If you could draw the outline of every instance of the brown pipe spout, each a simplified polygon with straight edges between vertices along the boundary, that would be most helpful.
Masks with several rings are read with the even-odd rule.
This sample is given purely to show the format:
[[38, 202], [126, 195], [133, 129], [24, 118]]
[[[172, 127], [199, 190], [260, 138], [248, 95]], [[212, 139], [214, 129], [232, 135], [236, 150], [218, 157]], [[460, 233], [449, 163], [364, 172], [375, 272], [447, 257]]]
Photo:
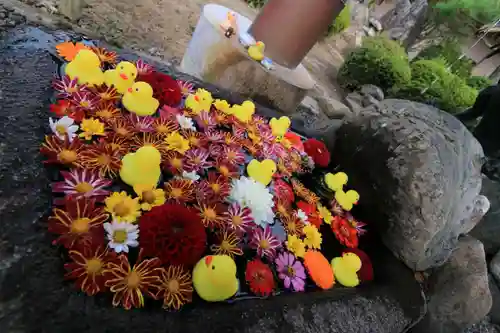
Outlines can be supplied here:
[[293, 69], [299, 64], [314, 45], [324, 34], [328, 26], [339, 13], [343, 9], [344, 5], [341, 0], [269, 0], [263, 8], [253, 23], [249, 30], [250, 34], [258, 41], [262, 41], [266, 44], [265, 54], [275, 62], [285, 67]]

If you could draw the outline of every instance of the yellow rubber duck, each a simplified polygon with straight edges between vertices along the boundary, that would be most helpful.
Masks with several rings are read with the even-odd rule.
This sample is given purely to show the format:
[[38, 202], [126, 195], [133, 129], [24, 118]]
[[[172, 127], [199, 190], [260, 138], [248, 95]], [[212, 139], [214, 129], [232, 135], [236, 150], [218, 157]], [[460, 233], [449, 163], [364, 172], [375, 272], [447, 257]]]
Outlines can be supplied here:
[[327, 186], [330, 190], [335, 191], [342, 190], [343, 186], [347, 184], [348, 180], [348, 175], [343, 172], [337, 172], [339, 173], [331, 174], [333, 173], [328, 173], [324, 176], [324, 180]]
[[257, 41], [255, 45], [251, 45], [248, 49], [248, 53], [251, 58], [257, 61], [261, 61], [264, 59], [264, 55], [265, 45], [262, 41]]
[[350, 190], [346, 192], [342, 190], [337, 190], [335, 193], [335, 199], [340, 206], [346, 211], [350, 211], [353, 207], [358, 202], [360, 197], [358, 193], [354, 190]]
[[159, 151], [152, 146], [143, 146], [134, 153], [129, 153], [124, 156], [122, 160], [122, 164], [119, 175], [123, 182], [133, 187], [139, 185], [156, 187], [160, 177], [161, 171], [160, 167], [161, 159], [161, 155]]
[[238, 291], [239, 285], [238, 279], [236, 277], [237, 270], [236, 265], [233, 259], [226, 255], [210, 255], [201, 259], [196, 265], [193, 270], [193, 286], [200, 297], [204, 300], [210, 302], [214, 302], [223, 301], [233, 296]]
[[136, 82], [127, 90], [123, 96], [122, 101], [123, 106], [130, 112], [137, 114], [139, 116], [149, 116], [154, 114], [157, 110], [159, 106], [159, 101], [153, 97], [153, 89], [148, 83], [144, 82]]
[[104, 73], [105, 77], [105, 82], [108, 87], [113, 86], [120, 94], [124, 94], [134, 83], [137, 76], [137, 69], [135, 65], [130, 62], [124, 61], [119, 63], [115, 69], [108, 70]]
[[230, 113], [236, 117], [239, 120], [244, 123], [246, 123], [251, 120], [253, 115], [255, 112], [255, 105], [253, 102], [249, 101], [245, 101], [240, 105], [236, 104], [231, 107], [231, 109]]
[[332, 259], [331, 264], [335, 277], [338, 282], [344, 286], [349, 287], [354, 287], [359, 285], [360, 281], [358, 277], [357, 272], [361, 269], [362, 263], [361, 259], [357, 255], [353, 253], [344, 253], [341, 257], [337, 257]]
[[283, 116], [278, 119], [276, 118], [272, 118], [269, 123], [270, 126], [272, 130], [272, 134], [277, 137], [283, 137], [286, 133], [291, 125], [291, 121], [289, 117]]
[[185, 104], [185, 108], [190, 109], [194, 114], [198, 114], [202, 111], [210, 111], [213, 100], [211, 93], [204, 89], [200, 88], [196, 90], [195, 94], [190, 94], [186, 99]]
[[253, 159], [247, 166], [247, 172], [250, 177], [254, 180], [266, 186], [270, 183], [274, 174], [277, 170], [276, 163], [270, 159], [266, 159], [261, 162], [257, 160]]
[[78, 84], [85, 84], [90, 86], [97, 85], [102, 85], [104, 82], [104, 74], [100, 67], [100, 59], [95, 53], [90, 50], [86, 49], [81, 49], [76, 55], [72, 61], [68, 63], [65, 69], [65, 74], [69, 76], [72, 80], [78, 77]]

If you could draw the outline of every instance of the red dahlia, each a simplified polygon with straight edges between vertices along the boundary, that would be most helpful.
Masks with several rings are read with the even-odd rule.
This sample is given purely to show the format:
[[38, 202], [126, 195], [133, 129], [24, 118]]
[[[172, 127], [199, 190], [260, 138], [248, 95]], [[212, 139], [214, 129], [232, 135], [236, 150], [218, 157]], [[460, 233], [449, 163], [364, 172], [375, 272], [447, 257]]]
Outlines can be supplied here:
[[327, 148], [323, 142], [315, 139], [307, 139], [303, 144], [305, 152], [314, 160], [315, 164], [321, 167], [328, 167], [330, 160], [330, 154]]
[[339, 242], [344, 245], [350, 248], [358, 248], [358, 233], [355, 227], [351, 225], [347, 219], [339, 216], [334, 216], [333, 220], [331, 223], [331, 228]]
[[139, 239], [145, 255], [149, 257], [157, 257], [161, 260], [163, 264], [176, 265], [192, 266], [202, 257], [206, 247], [206, 234], [201, 220], [196, 211], [181, 204], [169, 203], [155, 207], [150, 211], [142, 215], [139, 221], [140, 229]]
[[275, 287], [275, 283], [273, 274], [271, 270], [268, 265], [264, 264], [261, 260], [255, 258], [255, 260], [248, 262], [245, 273], [245, 278], [249, 286], [251, 291], [255, 294], [261, 296], [269, 296], [272, 292]]
[[143, 81], [149, 83], [153, 89], [154, 93], [154, 97], [159, 100], [160, 106], [167, 105], [175, 107], [179, 105], [181, 101], [182, 97], [181, 90], [176, 80], [169, 76], [159, 72], [153, 71], [149, 73], [141, 75], [138, 77], [137, 81]]

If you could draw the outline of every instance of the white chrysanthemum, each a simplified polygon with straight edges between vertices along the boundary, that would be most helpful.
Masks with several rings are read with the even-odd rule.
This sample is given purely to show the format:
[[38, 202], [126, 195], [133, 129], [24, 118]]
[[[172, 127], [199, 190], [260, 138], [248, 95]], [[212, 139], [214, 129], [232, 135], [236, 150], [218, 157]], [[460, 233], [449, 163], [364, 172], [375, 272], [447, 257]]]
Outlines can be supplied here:
[[195, 127], [192, 119], [183, 115], [176, 115], [176, 119], [179, 125], [182, 129], [193, 130], [191, 131], [196, 131], [196, 129]]
[[182, 176], [182, 178], [187, 179], [194, 181], [198, 181], [200, 178], [200, 176], [194, 171], [189, 172], [183, 171]]
[[55, 122], [52, 118], [49, 118], [49, 124], [52, 131], [58, 138], [64, 140], [67, 133], [70, 143], [76, 135], [77, 130], [78, 132], [79, 126], [74, 124], [74, 120], [67, 116], [65, 116]]
[[255, 223], [264, 227], [267, 224], [272, 224], [274, 220], [274, 213], [272, 209], [274, 205], [273, 196], [264, 185], [250, 178], [242, 176], [237, 180], [233, 180], [232, 188], [230, 194], [230, 199], [236, 202], [243, 207], [247, 207], [251, 210], [251, 214], [255, 221]]
[[104, 223], [104, 228], [107, 233], [107, 238], [109, 241], [109, 247], [113, 249], [117, 253], [124, 252], [129, 253], [129, 247], [137, 247], [139, 243], [137, 240], [139, 235], [138, 226], [130, 223], [120, 222], [113, 220], [112, 223]]
[[308, 224], [308, 217], [306, 213], [300, 209], [298, 209], [296, 213], [296, 216], [306, 224]]

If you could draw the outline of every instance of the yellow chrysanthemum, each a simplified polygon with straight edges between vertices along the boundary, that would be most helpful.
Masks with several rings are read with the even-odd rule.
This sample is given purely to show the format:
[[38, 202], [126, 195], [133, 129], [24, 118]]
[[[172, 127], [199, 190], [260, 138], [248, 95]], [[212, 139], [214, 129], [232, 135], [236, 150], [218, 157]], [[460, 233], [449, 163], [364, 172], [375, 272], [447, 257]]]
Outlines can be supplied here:
[[229, 115], [232, 114], [232, 110], [230, 105], [226, 100], [216, 99], [213, 104], [218, 110], [224, 113]]
[[308, 225], [304, 227], [303, 231], [306, 236], [304, 240], [304, 244], [308, 247], [314, 249], [319, 249], [321, 248], [322, 238], [321, 234], [318, 230], [314, 225]]
[[165, 141], [167, 145], [166, 149], [171, 151], [175, 151], [181, 153], [179, 154], [184, 154], [186, 151], [190, 149], [190, 144], [189, 140], [185, 139], [182, 135], [177, 132], [171, 132], [165, 139]]
[[332, 213], [325, 207], [318, 203], [317, 205], [317, 209], [320, 215], [327, 224], [331, 224], [331, 223], [333, 219]]
[[97, 119], [91, 118], [89, 119], [83, 119], [81, 123], [81, 128], [83, 132], [79, 134], [79, 136], [84, 138], [87, 140], [91, 140], [93, 135], [104, 135], [104, 129], [105, 131], [104, 123], [101, 122]]
[[133, 198], [124, 191], [120, 192], [113, 192], [110, 196], [105, 199], [106, 211], [112, 214], [114, 219], [119, 222], [125, 222], [132, 223], [136, 221], [141, 214], [140, 209], [139, 198]]
[[289, 251], [294, 254], [295, 257], [304, 257], [305, 253], [305, 245], [303, 241], [295, 235], [288, 235], [287, 241], [286, 245], [288, 250]]
[[165, 198], [165, 193], [163, 189], [155, 189], [154, 187], [146, 185], [134, 185], [134, 190], [138, 196], [140, 200], [141, 204], [141, 209], [145, 211], [150, 211], [154, 206], [159, 206], [165, 203], [166, 199]]

